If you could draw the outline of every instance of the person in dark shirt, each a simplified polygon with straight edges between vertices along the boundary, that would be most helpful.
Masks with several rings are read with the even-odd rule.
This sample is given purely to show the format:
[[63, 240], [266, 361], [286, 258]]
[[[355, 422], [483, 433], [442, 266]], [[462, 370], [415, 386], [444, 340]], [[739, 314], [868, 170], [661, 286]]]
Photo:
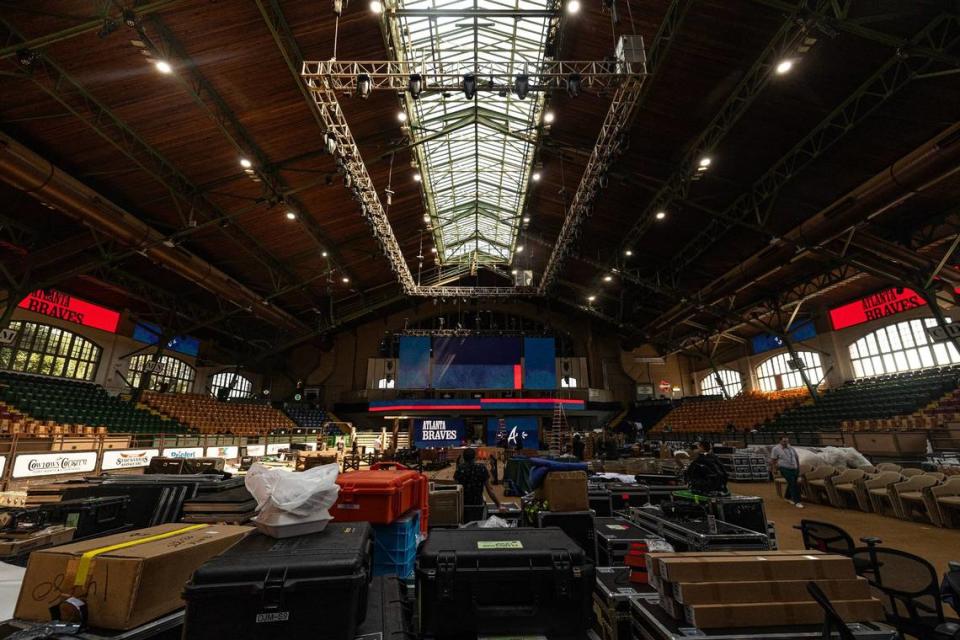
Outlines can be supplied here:
[[727, 494], [727, 474], [719, 460], [712, 452], [712, 444], [707, 441], [697, 442], [698, 454], [686, 469], [686, 477], [692, 490], [698, 493], [707, 494]]
[[476, 453], [475, 449], [467, 448], [462, 455], [462, 461], [454, 475], [455, 481], [463, 487], [464, 501], [464, 520], [468, 522], [481, 519], [484, 502], [483, 493], [484, 489], [499, 509], [500, 503], [490, 484], [490, 475], [487, 467], [476, 462]]
[[581, 461], [584, 459], [585, 449], [585, 445], [580, 434], [575, 434], [573, 438], [572, 450], [573, 454], [577, 459]]

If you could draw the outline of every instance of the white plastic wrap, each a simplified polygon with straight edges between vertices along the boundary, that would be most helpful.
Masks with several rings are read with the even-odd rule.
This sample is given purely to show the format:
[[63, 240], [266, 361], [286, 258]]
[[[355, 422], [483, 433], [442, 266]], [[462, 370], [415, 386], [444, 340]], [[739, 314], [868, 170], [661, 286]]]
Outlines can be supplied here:
[[254, 464], [245, 477], [245, 486], [257, 501], [259, 514], [252, 521], [263, 532], [274, 537], [287, 537], [321, 531], [332, 518], [328, 510], [336, 501], [339, 491], [336, 479], [340, 471], [337, 464], [322, 465], [300, 473], [291, 473]]

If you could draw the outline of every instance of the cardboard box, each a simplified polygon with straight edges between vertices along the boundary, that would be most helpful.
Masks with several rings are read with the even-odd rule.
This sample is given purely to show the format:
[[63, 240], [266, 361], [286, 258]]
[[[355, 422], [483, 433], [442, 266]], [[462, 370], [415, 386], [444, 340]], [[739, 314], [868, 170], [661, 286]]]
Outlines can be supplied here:
[[856, 578], [852, 558], [836, 555], [805, 555], [789, 556], [766, 554], [762, 555], [717, 557], [660, 558], [659, 577], [669, 582], [733, 582], [767, 580], [816, 580], [827, 579], [852, 580]]
[[557, 512], [584, 511], [589, 510], [589, 504], [586, 471], [555, 471], [547, 474], [541, 490], [543, 499], [547, 501], [550, 511]]
[[[790, 603], [757, 603], [739, 604], [693, 605], [684, 608], [686, 621], [699, 629], [709, 629], [788, 625], [810, 625], [823, 623], [824, 612], [816, 602], [792, 602]], [[845, 622], [858, 622], [881, 621], [885, 618], [882, 603], [874, 598], [850, 601], [833, 601], [832, 605]]]
[[761, 554], [765, 557], [809, 555], [825, 555], [825, 552], [816, 550], [774, 550], [769, 551], [724, 551], [702, 552], [651, 552], [646, 555], [649, 576], [658, 576], [660, 569], [660, 560], [667, 558], [671, 559], [678, 558], [719, 558], [749, 556], [756, 556]]
[[67, 596], [75, 595], [86, 601], [90, 626], [104, 629], [127, 630], [183, 607], [181, 596], [185, 584], [199, 565], [229, 548], [254, 529], [241, 526], [171, 523], [32, 552], [30, 557], [15, 611], [15, 618], [34, 621], [50, 621], [50, 607], [59, 603]]
[[[706, 582], [700, 583], [672, 583], [672, 598], [685, 605], [718, 604], [733, 604], [813, 601], [807, 590], [808, 579], [785, 581]], [[862, 600], [871, 598], [869, 584], [863, 577], [852, 580], [815, 580], [816, 584], [821, 588], [830, 600]]]
[[438, 485], [431, 482], [429, 493], [430, 525], [447, 525], [456, 526], [462, 523], [464, 503], [463, 496], [463, 487], [459, 485]]

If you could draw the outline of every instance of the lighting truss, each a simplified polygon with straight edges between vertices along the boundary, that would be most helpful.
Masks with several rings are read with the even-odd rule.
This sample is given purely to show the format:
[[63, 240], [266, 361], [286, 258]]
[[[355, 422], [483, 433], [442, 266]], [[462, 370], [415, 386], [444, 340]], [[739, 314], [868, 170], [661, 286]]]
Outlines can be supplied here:
[[558, 238], [552, 252], [537, 290], [544, 295], [552, 285], [584, 219], [589, 216], [595, 199], [600, 189], [600, 182], [613, 159], [619, 152], [641, 95], [641, 91], [645, 78], [644, 74], [627, 75], [614, 94], [599, 135], [571, 203]]

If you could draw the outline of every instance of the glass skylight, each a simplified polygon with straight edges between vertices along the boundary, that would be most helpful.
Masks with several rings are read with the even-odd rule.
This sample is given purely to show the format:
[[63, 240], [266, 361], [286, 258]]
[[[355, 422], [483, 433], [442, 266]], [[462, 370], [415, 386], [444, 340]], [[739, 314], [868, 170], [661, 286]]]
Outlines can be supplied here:
[[[515, 249], [544, 103], [543, 93], [531, 91], [522, 101], [512, 92], [479, 91], [474, 99], [466, 100], [463, 91], [442, 93], [425, 91], [417, 101], [405, 95], [408, 120], [435, 242], [441, 262], [510, 263]], [[390, 18], [393, 35], [400, 44], [399, 59], [423, 64], [428, 68], [474, 65], [478, 86], [487, 82], [483, 68], [491, 63], [508, 64], [512, 76], [536, 69], [543, 60], [550, 17], [483, 17], [403, 15]], [[546, 10], [554, 4], [547, 0], [398, 0], [397, 9], [484, 10]]]

